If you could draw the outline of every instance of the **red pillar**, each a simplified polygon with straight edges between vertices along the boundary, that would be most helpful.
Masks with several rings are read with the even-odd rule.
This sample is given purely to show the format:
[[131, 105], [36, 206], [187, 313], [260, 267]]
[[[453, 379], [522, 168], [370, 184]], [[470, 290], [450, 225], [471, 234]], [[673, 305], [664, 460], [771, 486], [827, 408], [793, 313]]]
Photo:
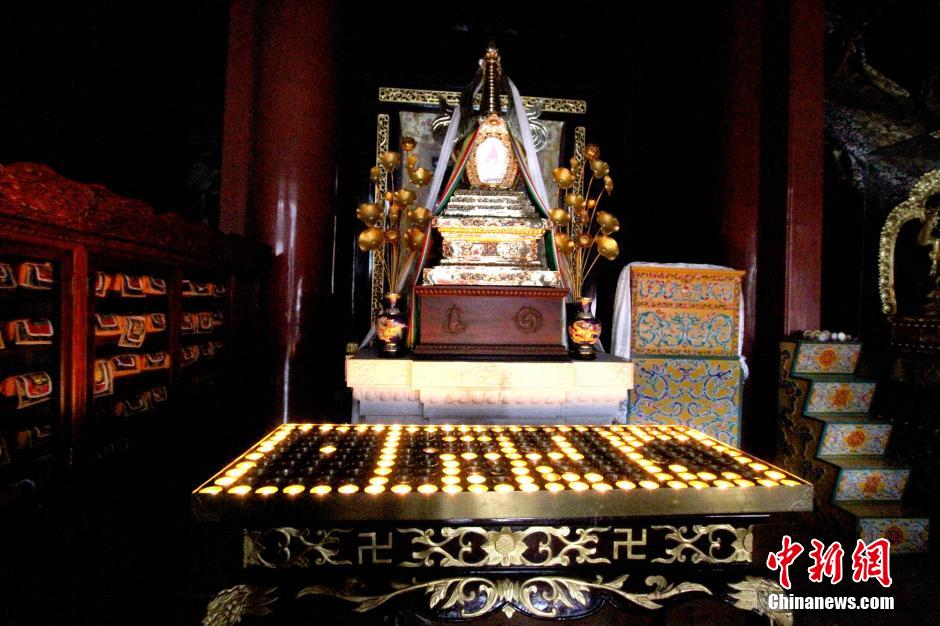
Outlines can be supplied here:
[[256, 0], [232, 0], [230, 7], [224, 108], [219, 227], [223, 232], [245, 234], [246, 211], [248, 202], [253, 136], [252, 132], [255, 88], [256, 62]]
[[821, 0], [793, 0], [790, 4], [789, 73], [789, 113], [787, 197], [786, 270], [784, 321], [784, 333], [790, 333], [798, 330], [818, 328], [820, 323], [823, 201], [824, 73], [824, 14]]
[[729, 38], [728, 74], [723, 102], [724, 112], [721, 129], [721, 170], [724, 174], [719, 181], [719, 204], [722, 214], [721, 229], [726, 265], [745, 271], [743, 282], [745, 325], [743, 353], [749, 356], [755, 340], [757, 318], [758, 258], [758, 213], [761, 201], [761, 115], [763, 42], [762, 33], [764, 14], [761, 0], [754, 0], [732, 4]]
[[222, 221], [237, 229], [243, 205], [245, 234], [271, 245], [275, 258], [268, 286], [268, 326], [258, 335], [261, 345], [273, 339], [273, 346], [259, 345], [259, 350], [272, 349], [276, 417], [288, 419], [316, 417], [318, 403], [328, 402], [342, 377], [343, 351], [329, 344], [330, 332], [324, 323], [329, 321], [334, 223], [338, 97], [334, 62], [335, 21], [333, 5], [325, 0], [237, 0], [232, 2], [223, 158]]
[[721, 229], [726, 264], [744, 270], [745, 328], [744, 352], [750, 364], [750, 378], [745, 389], [744, 420], [744, 444], [756, 454], [773, 455], [776, 420], [778, 344], [791, 331], [819, 327], [821, 259], [823, 154], [823, 16], [821, 0], [794, 0], [786, 5], [755, 0], [737, 0], [731, 4], [729, 31], [730, 35], [720, 160], [722, 172], [718, 196], [722, 219]]

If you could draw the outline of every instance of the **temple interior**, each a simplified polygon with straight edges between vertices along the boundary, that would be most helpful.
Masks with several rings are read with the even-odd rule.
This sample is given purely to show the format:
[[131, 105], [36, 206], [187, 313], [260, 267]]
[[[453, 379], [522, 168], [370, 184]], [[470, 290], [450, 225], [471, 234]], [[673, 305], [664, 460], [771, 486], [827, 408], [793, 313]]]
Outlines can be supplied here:
[[505, 622], [802, 624], [932, 622], [940, 573], [929, 531], [940, 501], [940, 201], [940, 4], [926, 1], [728, 0], [690, 5], [369, 5], [308, 0], [219, 0], [150, 5], [98, 1], [5, 6], [0, 24], [5, 67], [0, 107], [0, 624], [300, 624], [321, 616], [335, 623]]

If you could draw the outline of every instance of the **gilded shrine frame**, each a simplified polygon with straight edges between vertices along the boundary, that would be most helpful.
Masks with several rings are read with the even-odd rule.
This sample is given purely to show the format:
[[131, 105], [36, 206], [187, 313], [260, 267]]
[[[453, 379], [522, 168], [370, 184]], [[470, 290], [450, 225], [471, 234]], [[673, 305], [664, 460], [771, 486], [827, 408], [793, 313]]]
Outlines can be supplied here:
[[[415, 109], [429, 113], [443, 102], [450, 108], [459, 103], [460, 93], [456, 91], [379, 87], [378, 100], [380, 104], [395, 105], [398, 112]], [[522, 96], [523, 104], [530, 113], [530, 119], [541, 118], [541, 114], [551, 114], [547, 121], [562, 122], [567, 120], [556, 116], [585, 115], [587, 111], [587, 104], [584, 100]], [[371, 287], [370, 306], [370, 323], [374, 323], [376, 317], [380, 311], [383, 292], [383, 274], [384, 254], [382, 250], [372, 252], [369, 271]], [[393, 121], [389, 112], [378, 113], [376, 120], [375, 166], [379, 164], [378, 157], [383, 152], [395, 148], [392, 141], [392, 131]], [[573, 153], [579, 163], [583, 162], [586, 133], [584, 126], [577, 125], [574, 129]], [[557, 154], [552, 162], [559, 163], [566, 146], [562, 140]], [[386, 190], [384, 179], [379, 185], [379, 192], [384, 194]], [[507, 96], [501, 96], [502, 107], [508, 107]], [[480, 100], [479, 94], [474, 101], [474, 108], [479, 106]], [[436, 138], [438, 146], [441, 140]]]

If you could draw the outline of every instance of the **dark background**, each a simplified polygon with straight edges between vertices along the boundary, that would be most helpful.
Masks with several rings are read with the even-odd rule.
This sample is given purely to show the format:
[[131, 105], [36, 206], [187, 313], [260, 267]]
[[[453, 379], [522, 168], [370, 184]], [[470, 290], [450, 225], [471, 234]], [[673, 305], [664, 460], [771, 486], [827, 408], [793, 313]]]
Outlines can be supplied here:
[[[556, 19], [556, 13], [500, 7], [498, 11], [474, 5], [407, 10], [385, 7], [376, 12], [348, 2], [340, 12], [341, 36], [337, 57], [342, 79], [341, 149], [334, 164], [338, 171], [338, 201], [347, 222], [339, 224], [339, 282], [348, 290], [354, 254], [354, 208], [367, 192], [379, 86], [460, 89], [472, 79], [478, 60], [491, 37], [501, 49], [505, 69], [524, 94], [586, 99], [589, 114], [568, 119], [588, 128], [588, 141], [600, 144], [617, 184], [609, 207], [621, 218], [621, 259], [598, 265], [600, 314], [608, 320], [619, 267], [632, 260], [722, 262], [714, 202], [726, 15], [720, 6], [687, 7], [678, 15], [675, 7], [631, 6], [628, 19], [621, 10], [588, 6], [574, 19]], [[146, 12], [131, 3], [93, 2], [78, 6], [31, 4], [0, 16], [0, 45], [7, 61], [0, 98], [0, 162], [33, 161], [48, 164], [69, 178], [103, 184], [121, 194], [144, 199], [160, 211], [178, 211], [193, 220], [217, 224], [228, 12], [227, 2], [194, 2], [153, 5]]]

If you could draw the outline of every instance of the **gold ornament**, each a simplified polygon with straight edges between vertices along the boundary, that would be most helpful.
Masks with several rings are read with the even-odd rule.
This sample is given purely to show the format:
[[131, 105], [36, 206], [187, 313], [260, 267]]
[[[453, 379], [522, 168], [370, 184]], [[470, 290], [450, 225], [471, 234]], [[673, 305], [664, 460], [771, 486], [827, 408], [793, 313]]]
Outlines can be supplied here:
[[431, 179], [431, 172], [425, 168], [418, 168], [409, 173], [411, 182], [419, 187], [423, 187], [429, 183]]
[[596, 216], [596, 219], [604, 235], [609, 235], [619, 231], [620, 226], [619, 221], [615, 216], [605, 211], [599, 211]]
[[600, 235], [596, 239], [598, 253], [606, 259], [611, 260], [615, 259], [619, 254], [619, 247], [616, 240], [611, 237]]
[[577, 215], [579, 221], [583, 223], [588, 222], [590, 218], [590, 214], [586, 209], [582, 207], [582, 208], [576, 210]]
[[406, 167], [409, 172], [415, 169], [419, 158], [415, 155], [409, 155], [406, 159]]
[[356, 212], [356, 217], [368, 226], [373, 226], [380, 218], [382, 214], [382, 209], [378, 204], [372, 203], [364, 203], [359, 205]]
[[565, 233], [554, 233], [554, 239], [557, 250], [564, 254], [569, 255], [574, 251], [575, 243], [571, 240], [570, 236]]
[[372, 182], [377, 182], [381, 181], [384, 177], [384, 172], [381, 167], [375, 166], [370, 169], [370, 178]]
[[373, 251], [379, 249], [384, 243], [385, 234], [382, 230], [374, 226], [366, 229], [361, 232], [358, 238], [358, 245], [361, 250], [365, 252]]
[[385, 241], [393, 245], [397, 244], [399, 239], [399, 230], [392, 228], [385, 230], [384, 237]]
[[389, 172], [395, 169], [400, 163], [401, 158], [399, 152], [389, 151], [384, 151], [379, 156], [379, 163]]
[[577, 209], [584, 207], [586, 203], [584, 198], [581, 194], [569, 193], [565, 195], [564, 202], [566, 206], [571, 207]]
[[389, 208], [388, 215], [389, 221], [393, 223], [398, 221], [401, 211], [401, 207], [397, 203], [393, 203]]
[[586, 207], [589, 209], [593, 209], [596, 205], [596, 200], [594, 199], [588, 199], [587, 202]]
[[394, 197], [402, 207], [407, 207], [414, 203], [416, 196], [415, 192], [411, 190], [407, 189], [403, 189], [396, 191]]
[[605, 191], [609, 194], [613, 191], [613, 179], [609, 176], [604, 176], [604, 187]]
[[570, 167], [573, 171], [579, 168], [580, 162], [578, 158], [573, 156], [569, 161]]
[[588, 233], [582, 233], [577, 236], [577, 245], [583, 248], [589, 248], [593, 243], [593, 239]]
[[432, 216], [430, 211], [423, 207], [416, 207], [410, 211], [408, 215], [411, 220], [417, 227], [422, 229], [426, 227], [430, 221]]
[[565, 189], [569, 188], [575, 183], [575, 179], [569, 168], [559, 167], [553, 170], [553, 178], [561, 189]]
[[590, 167], [593, 173], [595, 178], [602, 178], [608, 175], [609, 169], [609, 165], [605, 162], [598, 159], [590, 160]]
[[600, 155], [600, 149], [598, 145], [594, 144], [588, 144], [585, 148], [585, 157], [590, 161], [598, 159]]
[[420, 250], [424, 244], [426, 236], [425, 232], [416, 227], [411, 227], [405, 233], [404, 240], [409, 249], [409, 250], [416, 251]]
[[550, 218], [553, 223], [560, 226], [566, 226], [570, 221], [570, 216], [569, 212], [563, 209], [559, 208], [553, 208], [550, 213]]
[[410, 152], [415, 149], [416, 145], [416, 140], [411, 137], [405, 136], [402, 137], [400, 146], [402, 150], [406, 152]]

